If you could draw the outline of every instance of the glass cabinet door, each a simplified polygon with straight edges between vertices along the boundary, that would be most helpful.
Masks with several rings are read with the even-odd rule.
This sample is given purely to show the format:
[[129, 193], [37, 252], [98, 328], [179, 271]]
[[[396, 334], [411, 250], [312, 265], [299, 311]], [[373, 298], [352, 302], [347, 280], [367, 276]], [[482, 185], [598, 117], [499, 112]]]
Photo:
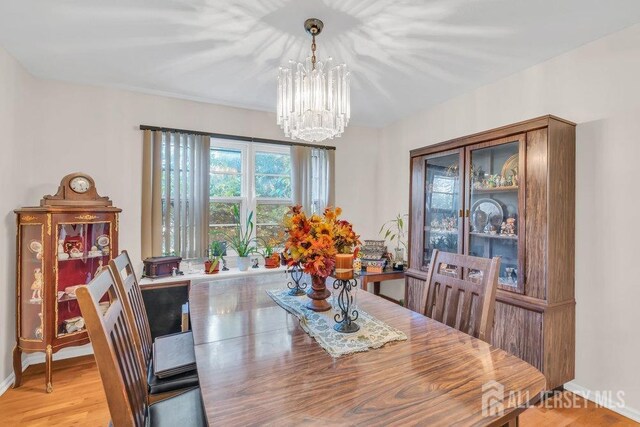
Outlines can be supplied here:
[[522, 269], [518, 259], [524, 259], [523, 250], [524, 225], [520, 213], [520, 201], [524, 195], [522, 181], [520, 174], [523, 170], [524, 160], [524, 135], [487, 143], [483, 143], [466, 149], [468, 197], [467, 201], [468, 231], [465, 236], [465, 252], [470, 255], [487, 258], [500, 257], [499, 287], [520, 292], [523, 290]]
[[19, 311], [20, 327], [19, 335], [23, 340], [32, 341], [42, 341], [44, 332], [43, 326], [43, 301], [45, 288], [44, 279], [43, 240], [44, 239], [43, 224], [19, 224], [19, 246], [19, 290], [21, 297]]
[[111, 245], [112, 231], [110, 222], [94, 222], [90, 223], [57, 223], [56, 238], [57, 246], [56, 255], [57, 272], [56, 279], [57, 300], [56, 315], [56, 333], [58, 337], [83, 331], [85, 326], [76, 297], [76, 292], [79, 287], [85, 286], [101, 271], [107, 267], [111, 257]]
[[423, 267], [427, 267], [429, 263], [434, 249], [456, 253], [461, 250], [462, 242], [460, 236], [461, 218], [462, 160], [462, 151], [457, 150], [428, 157], [425, 161], [425, 217], [422, 261]]

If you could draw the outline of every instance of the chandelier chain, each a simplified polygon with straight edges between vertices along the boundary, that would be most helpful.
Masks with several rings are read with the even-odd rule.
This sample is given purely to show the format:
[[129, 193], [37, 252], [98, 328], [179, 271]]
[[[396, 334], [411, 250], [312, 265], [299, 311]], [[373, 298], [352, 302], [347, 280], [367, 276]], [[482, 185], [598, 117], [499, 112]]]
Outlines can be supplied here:
[[315, 57], [316, 48], [315, 35], [316, 34], [312, 35], [312, 42], [311, 46], [312, 54], [311, 60], [312, 64], [312, 70], [315, 70], [316, 60], [316, 55]]

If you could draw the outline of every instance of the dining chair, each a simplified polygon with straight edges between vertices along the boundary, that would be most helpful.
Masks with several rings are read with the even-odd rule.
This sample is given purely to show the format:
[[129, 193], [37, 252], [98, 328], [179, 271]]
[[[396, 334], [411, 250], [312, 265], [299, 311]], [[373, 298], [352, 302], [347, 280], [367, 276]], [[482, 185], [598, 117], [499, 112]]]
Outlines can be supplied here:
[[421, 307], [424, 307], [424, 315], [487, 342], [490, 342], [494, 318], [494, 310], [500, 262], [500, 257], [490, 259], [433, 250], [425, 288], [422, 297]]
[[[110, 261], [109, 266], [115, 279], [117, 289], [122, 298], [122, 304], [127, 317], [133, 327], [133, 337], [141, 351], [143, 361], [147, 376], [147, 380], [150, 394], [155, 395], [191, 387], [198, 385], [197, 371], [191, 367], [186, 370], [178, 369], [178, 373], [167, 375], [157, 376], [154, 364], [154, 356], [158, 365], [163, 366], [171, 365], [172, 361], [167, 359], [175, 359], [189, 353], [189, 359], [195, 361], [192, 332], [190, 331], [164, 336], [171, 341], [167, 347], [172, 350], [154, 355], [154, 344], [150, 329], [146, 310], [140, 287], [127, 252], [123, 250], [120, 255]], [[157, 360], [164, 357], [166, 360]]]
[[[200, 391], [197, 387], [149, 405], [146, 377], [141, 359], [140, 349], [134, 339], [130, 323], [127, 321], [122, 302], [115, 287], [115, 279], [111, 269], [104, 269], [85, 287], [78, 289], [77, 298], [94, 351], [95, 357], [105, 392], [113, 426], [118, 427], [167, 426], [207, 426], [206, 417], [204, 413]], [[98, 303], [106, 294], [109, 299], [109, 305], [105, 312]]]

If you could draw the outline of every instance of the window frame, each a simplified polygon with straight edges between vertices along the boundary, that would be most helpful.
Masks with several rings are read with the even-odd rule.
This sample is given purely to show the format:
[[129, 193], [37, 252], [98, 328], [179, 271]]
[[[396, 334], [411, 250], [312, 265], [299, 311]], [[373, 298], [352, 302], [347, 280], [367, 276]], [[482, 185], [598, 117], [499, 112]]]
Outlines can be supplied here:
[[[278, 205], [285, 205], [290, 206], [293, 202], [293, 193], [289, 199], [282, 198], [260, 197], [256, 195], [255, 181], [256, 175], [256, 153], [270, 153], [291, 155], [290, 147], [285, 145], [234, 141], [220, 138], [211, 138], [210, 146], [210, 150], [223, 149], [227, 149], [241, 152], [241, 192], [240, 196], [234, 197], [213, 197], [209, 194], [209, 206], [213, 203], [240, 203], [240, 219], [243, 224], [247, 221], [247, 211], [254, 211], [254, 229], [251, 237], [256, 239], [259, 226], [278, 225], [273, 223], [258, 223], [257, 218], [257, 207], [259, 204]], [[219, 227], [230, 226], [235, 224], [216, 224], [212, 223], [210, 218], [209, 223], [209, 230]], [[237, 253], [232, 249], [228, 247], [227, 252], [228, 256], [237, 256]], [[290, 178], [293, 187], [293, 177], [290, 171]]]

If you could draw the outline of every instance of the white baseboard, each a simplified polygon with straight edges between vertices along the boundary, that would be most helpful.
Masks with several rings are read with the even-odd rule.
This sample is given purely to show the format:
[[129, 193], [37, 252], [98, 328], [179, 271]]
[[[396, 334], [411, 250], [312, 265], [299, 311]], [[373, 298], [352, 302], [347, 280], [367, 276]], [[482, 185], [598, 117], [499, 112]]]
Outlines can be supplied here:
[[[93, 354], [93, 350], [90, 344], [82, 346], [65, 348], [61, 350], [53, 355], [53, 360], [60, 360], [77, 357]], [[22, 366], [22, 371], [26, 370], [28, 366], [46, 362], [45, 361], [45, 353], [41, 352], [35, 353], [26, 353], [23, 355]], [[13, 372], [6, 378], [0, 382], [0, 396], [6, 392], [13, 384], [15, 379], [15, 375]]]
[[571, 392], [595, 403], [599, 404], [608, 409], [632, 420], [640, 423], [640, 410], [626, 406], [628, 405], [621, 406], [609, 400], [607, 401], [596, 401], [595, 398], [597, 394], [590, 390], [574, 382], [569, 382], [564, 385], [565, 389]]

